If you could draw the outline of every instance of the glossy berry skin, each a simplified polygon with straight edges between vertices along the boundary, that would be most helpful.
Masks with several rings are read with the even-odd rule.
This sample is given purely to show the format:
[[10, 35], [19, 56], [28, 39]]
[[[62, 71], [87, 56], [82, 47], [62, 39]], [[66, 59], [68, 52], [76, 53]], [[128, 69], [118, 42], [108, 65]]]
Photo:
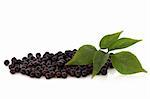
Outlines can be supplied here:
[[15, 72], [19, 72], [20, 71], [20, 67], [19, 66], [15, 66], [15, 68], [14, 66]]
[[26, 56], [30, 59], [34, 56], [32, 55], [34, 54], [30, 53]]
[[72, 58], [68, 57], [64, 60], [66, 60], [66, 62], [70, 61], [71, 59]]
[[60, 51], [56, 53], [57, 56], [61, 56], [63, 53]]
[[70, 76], [74, 76], [75, 74], [75, 70], [76, 69], [72, 68], [69, 70], [69, 74]]
[[38, 71], [35, 71], [35, 76], [36, 78], [40, 78], [42, 75], [42, 73]]
[[14, 68], [12, 68], [11, 70], [10, 68], [10, 73], [13, 74], [15, 74], [16, 73]]
[[48, 52], [44, 52], [46, 53], [42, 56], [45, 58], [49, 58], [50, 53]]
[[52, 61], [50, 60], [49, 59], [46, 63], [47, 66], [52, 64]]
[[35, 72], [33, 71], [31, 72], [30, 72], [29, 76], [31, 77], [35, 77]]
[[57, 65], [59, 66], [63, 66], [65, 64], [65, 60], [64, 59], [60, 59], [62, 60], [57, 61]]
[[14, 56], [11, 60], [12, 64], [15, 64], [17, 60]]
[[17, 64], [22, 64], [22, 60], [18, 59], [17, 62]]
[[40, 53], [36, 53], [36, 57], [37, 59], [41, 58], [41, 54]]
[[108, 62], [108, 67], [112, 69], [113, 68], [114, 68], [112, 64], [112, 62]]
[[54, 66], [52, 66], [47, 69], [50, 71], [55, 71], [56, 69], [56, 67]]
[[50, 79], [51, 78], [50, 73], [46, 73], [45, 76], [46, 79]]
[[28, 69], [27, 68], [25, 72], [27, 73], [25, 74], [30, 76], [31, 69], [29, 68]]
[[8, 61], [10, 60], [5, 60], [4, 63], [5, 66], [8, 66], [10, 62]]
[[26, 70], [27, 69], [23, 68], [19, 71], [21, 72], [19, 73], [26, 74]]
[[107, 68], [106, 67], [102, 67], [100, 71], [100, 74], [103, 75], [107, 75]]
[[27, 57], [23, 57], [22, 60], [23, 61], [28, 61], [28, 58]]
[[74, 52], [70, 50], [66, 50], [68, 51], [65, 51], [65, 53], [68, 57], [72, 57], [73, 53]]
[[10, 66], [9, 64], [9, 69], [14, 68], [16, 66], [12, 64]]
[[50, 77], [51, 78], [55, 77], [55, 72], [53, 71], [49, 71]]
[[67, 78], [68, 75], [67, 74], [64, 70], [62, 73], [62, 78]]
[[82, 70], [82, 72], [81, 72], [83, 77], [86, 77], [87, 75], [87, 71], [86, 70]]
[[63, 54], [62, 56], [60, 56], [59, 55], [58, 60], [60, 60], [64, 58]]
[[75, 76], [78, 78], [80, 78], [82, 74], [81, 75], [81, 70], [76, 70], [75, 72]]
[[56, 61], [57, 59], [57, 55], [54, 55], [51, 59], [52, 61]]
[[55, 75], [57, 78], [61, 78], [62, 75], [60, 71], [56, 71]]
[[41, 66], [37, 66], [36, 65], [35, 70], [42, 71], [42, 67]]
[[42, 75], [45, 76], [46, 74], [47, 72], [48, 74], [48, 70], [42, 70]]

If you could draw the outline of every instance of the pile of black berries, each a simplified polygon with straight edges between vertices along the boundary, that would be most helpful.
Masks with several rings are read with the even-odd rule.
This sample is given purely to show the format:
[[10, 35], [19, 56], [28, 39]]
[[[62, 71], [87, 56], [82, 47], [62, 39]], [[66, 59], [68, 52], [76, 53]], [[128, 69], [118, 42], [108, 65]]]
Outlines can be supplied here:
[[[24, 75], [31, 76], [29, 77], [35, 78], [39, 78], [43, 76], [47, 79], [54, 78], [54, 77], [59, 78], [66, 78], [69, 76], [80, 78], [81, 77], [85, 77], [91, 74], [92, 74], [93, 67], [92, 64], [79, 66], [80, 65], [69, 66], [65, 65], [68, 61], [72, 59], [77, 50], [75, 49], [73, 50], [68, 50], [64, 52], [64, 53], [60, 51], [55, 54], [47, 52], [45, 52], [43, 56], [39, 53], [36, 53], [35, 57], [32, 53], [30, 53], [26, 56], [28, 57], [24, 57], [21, 59], [16, 59], [14, 56], [11, 60], [11, 65], [9, 61], [10, 60], [6, 60], [5, 59], [4, 64], [9, 67], [10, 71], [11, 74], [20, 73]], [[112, 64], [110, 59], [108, 59], [108, 61], [102, 68], [98, 74], [104, 75], [108, 74], [107, 73], [108, 68], [113, 68]]]

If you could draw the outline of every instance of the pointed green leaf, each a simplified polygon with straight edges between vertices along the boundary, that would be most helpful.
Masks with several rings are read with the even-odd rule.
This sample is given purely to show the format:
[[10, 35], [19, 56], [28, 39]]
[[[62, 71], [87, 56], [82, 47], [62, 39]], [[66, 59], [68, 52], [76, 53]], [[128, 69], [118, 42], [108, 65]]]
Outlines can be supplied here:
[[138, 40], [129, 38], [122, 38], [120, 39], [119, 39], [115, 42], [109, 47], [109, 51], [119, 49], [125, 48], [130, 46], [142, 40]]
[[79, 48], [79, 49], [73, 57], [66, 65], [84, 65], [93, 63], [93, 57], [95, 52], [97, 51], [95, 47], [91, 45], [85, 45]]
[[104, 36], [101, 40], [99, 45], [101, 49], [105, 49], [110, 47], [109, 46], [115, 42], [119, 37], [120, 35], [123, 31], [122, 31], [112, 34]]
[[122, 74], [132, 74], [140, 72], [147, 72], [142, 68], [141, 64], [135, 55], [130, 52], [124, 51], [119, 53], [118, 53], [111, 56], [113, 66], [116, 70]]
[[102, 51], [96, 51], [93, 59], [93, 68], [92, 77], [93, 77], [99, 72], [102, 67], [103, 65], [104, 67], [104, 65], [107, 61], [109, 57], [109, 54], [105, 53]]

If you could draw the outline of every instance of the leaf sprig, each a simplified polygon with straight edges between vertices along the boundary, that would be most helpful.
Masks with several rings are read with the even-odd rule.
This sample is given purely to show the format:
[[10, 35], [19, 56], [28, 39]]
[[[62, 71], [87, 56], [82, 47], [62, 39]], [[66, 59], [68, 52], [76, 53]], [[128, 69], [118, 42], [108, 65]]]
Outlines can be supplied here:
[[[121, 31], [116, 33], [104, 36], [100, 41], [99, 45], [100, 49], [98, 51], [94, 46], [90, 45], [84, 45], [79, 48], [79, 49], [73, 57], [66, 65], [82, 65], [93, 64], [93, 68], [92, 77], [94, 77], [101, 69], [105, 64], [110, 57], [113, 65], [113, 66], [119, 73], [124, 74], [132, 74], [140, 72], [147, 72], [147, 71], [143, 69], [141, 64], [135, 55], [130, 52], [126, 51], [118, 52], [120, 53], [110, 54], [110, 52], [114, 50], [126, 48], [142, 40], [138, 40], [129, 38], [119, 38], [120, 34], [124, 31]], [[109, 51], [107, 53], [101, 50], [106, 49]]]

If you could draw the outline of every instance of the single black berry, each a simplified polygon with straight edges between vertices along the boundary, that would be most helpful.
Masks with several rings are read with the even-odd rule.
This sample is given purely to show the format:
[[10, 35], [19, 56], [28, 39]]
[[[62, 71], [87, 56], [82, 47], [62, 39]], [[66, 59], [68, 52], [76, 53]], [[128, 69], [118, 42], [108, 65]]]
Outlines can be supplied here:
[[65, 60], [64, 59], [60, 59], [62, 60], [57, 61], [57, 65], [59, 66], [63, 66], [65, 64]]
[[58, 56], [56, 55], [54, 55], [51, 59], [52, 61], [56, 61]]
[[25, 74], [30, 76], [31, 69], [29, 68], [27, 68], [25, 72], [27, 73]]
[[47, 66], [52, 64], [52, 61], [50, 60], [49, 59], [46, 63]]
[[69, 74], [70, 76], [74, 76], [75, 74], [75, 70], [76, 69], [72, 68], [69, 70]]
[[51, 59], [54, 55], [55, 54], [51, 53], [48, 55], [49, 59]]
[[69, 50], [66, 50], [65, 53], [68, 57], [72, 57], [73, 55], [73, 51]]
[[11, 60], [12, 64], [14, 64], [18, 61], [17, 60], [14, 56]]
[[20, 71], [20, 67], [19, 66], [15, 66], [15, 68], [14, 66], [15, 72], [19, 72]]
[[41, 58], [41, 54], [40, 53], [36, 53], [36, 58], [39, 58], [37, 59]]
[[31, 76], [29, 77], [35, 77], [35, 72], [33, 71], [32, 72], [31, 71], [29, 75]]
[[57, 68], [54, 66], [49, 66], [48, 69], [49, 71], [53, 71]]
[[15, 74], [16, 73], [14, 68], [11, 68], [10, 71], [11, 74]]
[[81, 70], [76, 70], [75, 73], [75, 75], [77, 78], [81, 77], [82, 73], [81, 75]]
[[38, 71], [35, 71], [35, 76], [36, 78], [40, 78], [42, 75], [42, 73]]
[[53, 71], [49, 71], [50, 77], [50, 78], [55, 77], [55, 72]]
[[64, 56], [62, 55], [58, 57], [58, 60], [64, 59]]
[[34, 54], [30, 53], [27, 55], [29, 59], [32, 57], [34, 56], [32, 55]]
[[28, 61], [28, 58], [27, 57], [23, 57], [22, 60], [23, 61]]
[[70, 61], [71, 59], [72, 58], [68, 57], [64, 60], [66, 60], [66, 62]]
[[67, 78], [67, 74], [64, 70], [62, 73], [62, 78]]
[[16, 67], [14, 66], [16, 65], [13, 64], [9, 65], [9, 69]]
[[106, 67], [102, 67], [100, 71], [101, 75], [107, 75], [107, 68]]
[[26, 74], [26, 70], [27, 69], [23, 68], [19, 71], [21, 72], [19, 73]]
[[8, 61], [10, 60], [5, 60], [4, 63], [7, 67], [8, 66], [10, 62]]
[[46, 73], [45, 76], [46, 79], [50, 79], [51, 78], [50, 73]]
[[56, 77], [59, 78], [62, 76], [61, 72], [60, 71], [56, 71]]
[[108, 63], [108, 67], [110, 68], [114, 68], [111, 61], [109, 62]]
[[60, 51], [56, 53], [57, 56], [61, 56], [63, 53]]
[[49, 59], [47, 57], [43, 57], [42, 60], [42, 61], [46, 61], [45, 62]]
[[86, 68], [85, 70], [81, 70], [83, 71], [81, 72], [83, 77], [86, 77], [87, 75], [88, 74]]
[[48, 70], [44, 70], [43, 69], [42, 74], [44, 77], [47, 72], [48, 74]]
[[41, 66], [37, 66], [36, 65], [35, 70], [42, 71], [42, 67]]
[[17, 64], [22, 64], [22, 62], [19, 58], [17, 61]]
[[49, 59], [50, 57], [50, 53], [49, 52], [45, 52], [43, 56], [43, 58]]

